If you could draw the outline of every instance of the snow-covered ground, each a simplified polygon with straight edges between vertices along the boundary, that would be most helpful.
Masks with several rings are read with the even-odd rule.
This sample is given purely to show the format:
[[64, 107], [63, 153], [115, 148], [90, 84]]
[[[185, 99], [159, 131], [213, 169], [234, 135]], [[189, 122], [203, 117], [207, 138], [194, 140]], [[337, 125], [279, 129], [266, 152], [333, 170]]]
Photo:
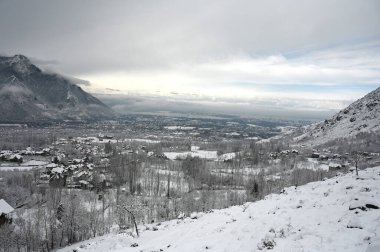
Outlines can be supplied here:
[[164, 222], [160, 225], [154, 224], [140, 226], [140, 238], [135, 238], [127, 234], [112, 234], [96, 238], [67, 247], [59, 251], [97, 251], [183, 251], [254, 251], [271, 249], [278, 251], [380, 251], [380, 209], [374, 209], [380, 206], [380, 167], [360, 171], [359, 177], [353, 174], [349, 174], [336, 177], [324, 181], [311, 183], [297, 188], [293, 187], [287, 188], [283, 194], [273, 194], [260, 201], [204, 214], [193, 214], [196, 219], [186, 218]]
[[167, 158], [172, 160], [179, 159], [186, 159], [187, 156], [196, 157], [198, 157], [202, 159], [216, 160], [218, 158], [217, 151], [199, 150], [194, 150], [196, 151], [177, 152], [164, 152], [164, 154]]
[[191, 130], [195, 129], [195, 127], [183, 126], [167, 126], [163, 128], [166, 128], [164, 129], [171, 130], [182, 130], [186, 131], [187, 130]]
[[191, 146], [191, 151], [175, 152], [164, 152], [164, 154], [167, 158], [171, 160], [182, 159], [186, 159], [187, 156], [196, 157], [203, 159], [218, 161], [226, 161], [234, 159], [236, 157], [236, 153], [226, 153], [219, 156], [218, 155], [216, 150], [200, 150], [200, 146]]

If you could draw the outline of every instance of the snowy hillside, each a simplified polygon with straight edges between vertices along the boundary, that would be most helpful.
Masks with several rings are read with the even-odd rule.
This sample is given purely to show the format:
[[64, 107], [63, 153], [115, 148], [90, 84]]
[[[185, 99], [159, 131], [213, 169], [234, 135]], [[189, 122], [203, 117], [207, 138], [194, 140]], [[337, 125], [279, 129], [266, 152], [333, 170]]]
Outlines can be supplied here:
[[140, 226], [141, 238], [134, 238], [126, 234], [111, 234], [73, 245], [59, 251], [97, 251], [201, 251], [254, 251], [272, 249], [276, 251], [380, 251], [380, 186], [380, 167], [360, 171], [359, 178], [352, 174], [343, 175], [323, 181], [311, 183], [297, 188], [293, 187], [287, 188], [283, 194], [268, 196], [263, 200], [205, 214], [193, 214], [191, 218], [180, 219], [162, 223]]
[[350, 105], [338, 113], [330, 119], [304, 127], [301, 132], [297, 131], [294, 131], [294, 140], [297, 142], [311, 143], [313, 145], [317, 145], [325, 143], [334, 139], [354, 136], [361, 132], [380, 132], [380, 87]]

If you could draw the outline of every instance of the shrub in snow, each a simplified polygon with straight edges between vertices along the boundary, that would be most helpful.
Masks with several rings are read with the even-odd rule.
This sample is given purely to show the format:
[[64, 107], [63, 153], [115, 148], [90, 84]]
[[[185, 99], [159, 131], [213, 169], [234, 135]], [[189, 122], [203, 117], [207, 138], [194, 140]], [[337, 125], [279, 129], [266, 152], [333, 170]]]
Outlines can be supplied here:
[[273, 249], [276, 244], [276, 242], [274, 240], [275, 236], [276, 236], [274, 228], [272, 228], [268, 231], [270, 232], [265, 236], [265, 238], [260, 241], [257, 246], [259, 250], [268, 249]]
[[130, 245], [132, 246], [130, 247], [136, 247], [140, 246], [136, 243], [134, 243]]
[[261, 240], [261, 241], [257, 246], [259, 250], [268, 249], [273, 249], [276, 244], [276, 243], [273, 238], [266, 237], [266, 238]]
[[269, 232], [266, 237], [277, 238], [285, 238], [287, 233], [288, 233], [291, 227], [291, 225], [289, 224], [284, 228], [282, 228], [277, 231], [273, 228], [270, 229]]

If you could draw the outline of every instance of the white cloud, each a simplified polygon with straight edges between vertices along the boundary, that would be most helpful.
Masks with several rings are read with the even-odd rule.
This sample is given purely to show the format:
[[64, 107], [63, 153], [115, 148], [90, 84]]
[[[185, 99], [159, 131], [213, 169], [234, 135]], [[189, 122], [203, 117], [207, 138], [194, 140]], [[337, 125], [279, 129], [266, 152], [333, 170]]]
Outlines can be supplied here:
[[[357, 67], [353, 66], [347, 68], [344, 64], [340, 65], [333, 61], [344, 61], [344, 59], [331, 57], [324, 59], [324, 62], [314, 62], [306, 56], [302, 59], [295, 60], [287, 59], [282, 55], [274, 55], [266, 58], [257, 59], [253, 58], [231, 59], [225, 60], [221, 62], [212, 62], [197, 66], [193, 70], [195, 75], [209, 77], [210, 82], [221, 82], [236, 83], [247, 82], [257, 84], [333, 84], [356, 83], [364, 84], [367, 83], [379, 83], [380, 77], [380, 73], [377, 69], [373, 69], [378, 66], [365, 61], [369, 65]], [[366, 60], [358, 58], [359, 61]]]
[[[179, 93], [204, 94], [217, 97], [232, 97], [251, 98], [259, 96], [270, 96], [272, 87], [283, 84], [324, 86], [333, 85], [341, 85], [343, 89], [340, 96], [345, 93], [344, 84], [371, 84], [375, 85], [380, 83], [380, 41], [369, 44], [355, 44], [351, 46], [340, 46], [323, 50], [316, 50], [302, 53], [295, 57], [280, 55], [273, 55], [257, 58], [241, 55], [220, 59], [209, 60], [195, 64], [184, 63], [180, 65], [162, 70], [150, 71], [141, 71], [109, 72], [102, 74], [88, 75], [80, 77], [90, 80], [98, 90], [105, 86], [127, 92], [157, 93], [158, 90], [161, 94]], [[287, 92], [277, 93], [275, 97], [282, 97]], [[315, 97], [315, 92], [308, 95]]]

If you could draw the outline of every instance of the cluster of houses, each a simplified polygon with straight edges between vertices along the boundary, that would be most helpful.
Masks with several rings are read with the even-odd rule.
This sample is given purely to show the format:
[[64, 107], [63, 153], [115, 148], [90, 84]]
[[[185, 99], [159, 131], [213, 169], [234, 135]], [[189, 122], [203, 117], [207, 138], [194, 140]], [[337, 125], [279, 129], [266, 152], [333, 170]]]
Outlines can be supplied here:
[[0, 152], [0, 159], [1, 161], [12, 162], [21, 163], [23, 162], [23, 158], [22, 155], [15, 153], [14, 152], [5, 150]]
[[[328, 150], [324, 150], [323, 153], [318, 153], [320, 152], [315, 151], [311, 153], [310, 158], [315, 159], [322, 162], [329, 162], [327, 167], [331, 170], [338, 170], [344, 168], [348, 168], [352, 169], [353, 168], [350, 164], [355, 161], [352, 159], [355, 159], [352, 154], [348, 153], [341, 154], [333, 153], [329, 152]], [[371, 160], [380, 156], [379, 153], [359, 152], [357, 154], [360, 159], [363, 160], [367, 161]]]
[[[352, 164], [354, 161], [354, 156], [348, 153], [341, 154], [333, 153], [330, 151], [325, 149], [320, 152], [316, 151], [318, 150], [314, 150], [309, 156], [309, 161], [314, 162], [318, 162], [323, 165], [324, 169], [329, 170], [339, 170], [343, 168], [352, 168]], [[279, 159], [293, 155], [297, 155], [299, 154], [298, 150], [293, 149], [291, 150], [285, 150], [278, 152], [273, 152], [268, 155], [272, 159]], [[359, 155], [361, 160], [365, 160], [366, 161], [378, 158], [380, 155], [379, 153], [360, 152], [356, 154]]]
[[[100, 134], [96, 137], [78, 137], [66, 139], [58, 139], [54, 144], [55, 154], [52, 158], [50, 163], [40, 166], [38, 170], [40, 171], [39, 180], [39, 187], [46, 187], [50, 186], [83, 189], [99, 189], [112, 187], [111, 182], [113, 179], [112, 174], [109, 170], [110, 162], [109, 157], [112, 153], [107, 153], [105, 148], [107, 144], [117, 142], [112, 135], [106, 135]], [[167, 158], [163, 155], [160, 155], [153, 152], [147, 152], [145, 145], [138, 146], [138, 151], [134, 150], [128, 146], [123, 146], [119, 151], [123, 154], [129, 154], [139, 152], [145, 152], [148, 158]], [[70, 143], [77, 150], [83, 158], [68, 159], [67, 155], [56, 150], [63, 149], [59, 147]], [[96, 158], [96, 163], [92, 158]]]
[[[14, 168], [14, 170], [32, 170], [38, 173], [38, 188], [46, 188], [50, 186], [87, 189], [91, 189], [95, 187], [104, 186], [110, 186], [110, 182], [111, 178], [106, 169], [110, 162], [100, 147], [96, 145], [86, 146], [87, 142], [92, 143], [91, 139], [78, 139], [71, 139], [67, 140], [62, 138], [58, 140], [50, 147], [39, 150], [34, 150], [30, 147], [22, 150], [14, 150], [16, 151], [4, 150], [0, 151], [0, 161], [8, 168]], [[84, 158], [80, 158], [68, 159], [61, 146], [69, 143], [73, 143], [74, 148], [79, 151]], [[100, 157], [100, 161], [95, 165], [91, 157]], [[100, 135], [99, 137], [103, 139], [110, 139], [113, 137]], [[95, 167], [97, 168], [96, 176], [94, 176]], [[94, 141], [100, 141], [97, 137]], [[15, 164], [13, 166], [11, 162]]]
[[[323, 161], [335, 159], [333, 160], [349, 160], [352, 155], [349, 153], [344, 153], [343, 155], [331, 153], [327, 151], [323, 151], [325, 152], [322, 154], [316, 151], [312, 153], [310, 157], [313, 158]], [[360, 152], [357, 153], [357, 154], [364, 159], [370, 160], [374, 158], [379, 156], [379, 153]]]
[[270, 158], [273, 159], [277, 159], [291, 155], [298, 155], [299, 153], [299, 151], [295, 149], [291, 149], [293, 150], [285, 150], [278, 152], [271, 152], [269, 155]]
[[43, 156], [49, 156], [51, 153], [51, 148], [45, 148], [41, 150], [37, 151], [32, 150], [32, 148], [30, 147], [25, 148], [27, 149], [21, 150], [12, 151], [8, 150], [1, 150], [0, 153], [0, 161], [22, 163], [24, 159], [23, 156], [32, 156], [36, 155]]
[[109, 166], [109, 158], [102, 158], [99, 165], [95, 169], [95, 165], [89, 157], [84, 157], [86, 158], [69, 160], [65, 163], [57, 162], [50, 163], [42, 167], [39, 177], [38, 187], [45, 187], [49, 186], [56, 187], [63, 187], [81, 189], [88, 189], [110, 187], [111, 185], [110, 183], [111, 177], [110, 173], [105, 169]]

